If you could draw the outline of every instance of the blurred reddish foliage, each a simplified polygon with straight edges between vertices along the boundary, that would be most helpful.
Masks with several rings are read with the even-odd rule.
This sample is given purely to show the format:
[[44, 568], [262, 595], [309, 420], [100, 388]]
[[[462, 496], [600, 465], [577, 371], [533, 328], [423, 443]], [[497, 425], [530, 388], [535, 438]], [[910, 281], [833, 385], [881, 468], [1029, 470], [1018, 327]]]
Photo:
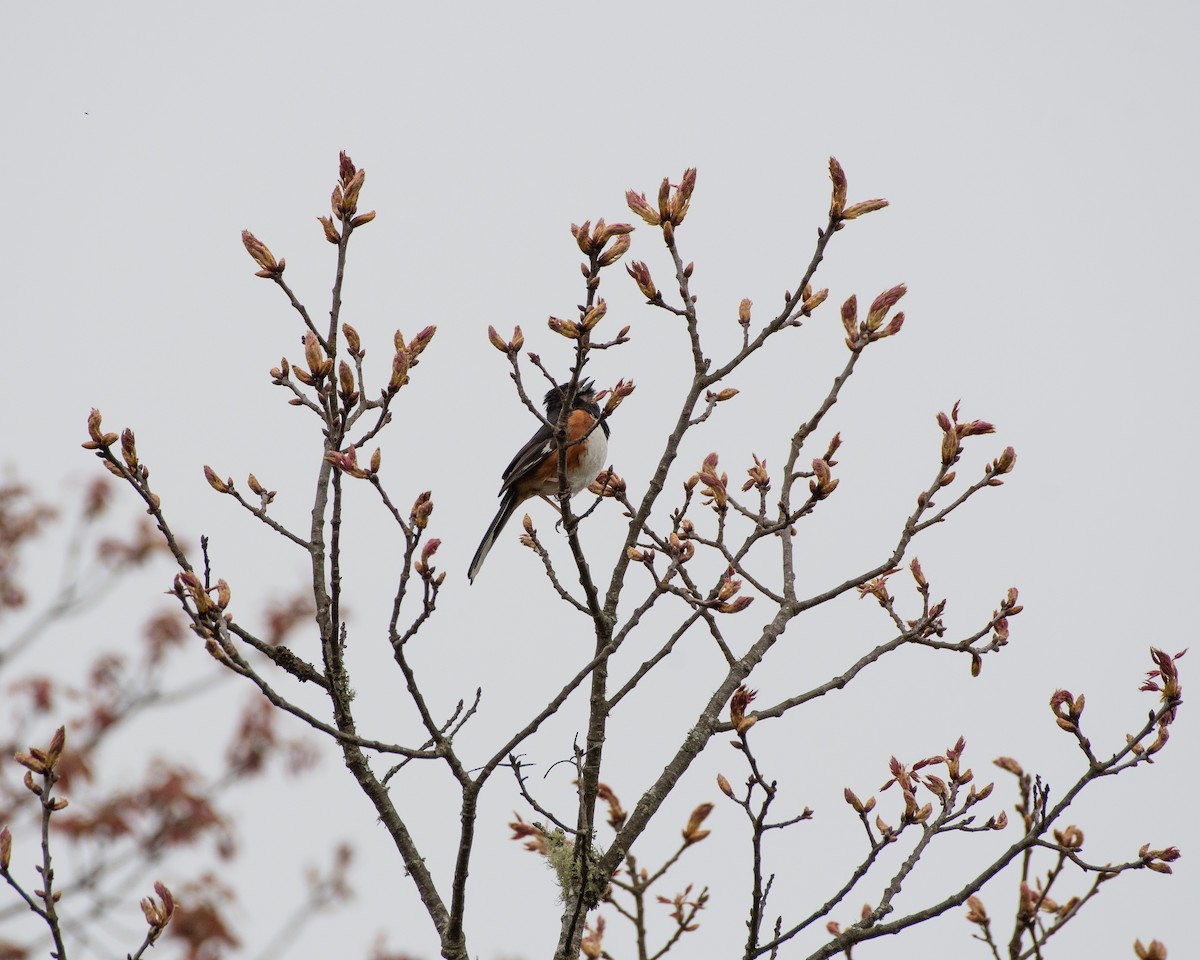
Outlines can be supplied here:
[[[30, 501], [28, 488], [18, 483], [8, 482], [0, 486], [0, 615], [6, 610], [22, 607], [26, 601], [26, 595], [17, 582], [19, 550], [25, 542], [37, 536], [45, 523], [56, 515], [55, 511], [46, 505]], [[105, 482], [100, 481], [105, 490], [110, 486]]]
[[[164, 855], [208, 844], [223, 861], [236, 853], [231, 816], [221, 809], [222, 793], [247, 778], [265, 774], [277, 758], [290, 775], [309, 769], [316, 760], [315, 748], [301, 738], [284, 736], [278, 727], [287, 723], [256, 690], [235, 717], [224, 706], [218, 715], [231, 738], [222, 764], [206, 771], [172, 750], [166, 725], [146, 724], [146, 713], [201, 699], [229, 676], [215, 668], [197, 676], [178, 664], [200, 652], [178, 609], [135, 610], [115, 623], [93, 620], [85, 629], [89, 661], [50, 652], [55, 627], [68, 615], [85, 616], [125, 574], [145, 565], [161, 552], [161, 539], [144, 517], [131, 523], [107, 516], [113, 485], [102, 478], [86, 487], [69, 520], [55, 593], [27, 592], [20, 580], [22, 552], [44, 541], [58, 511], [33, 499], [26, 487], [14, 482], [0, 486], [0, 615], [15, 618], [15, 628], [0, 635], [0, 756], [11, 756], [66, 719], [69, 743], [56, 768], [59, 786], [71, 805], [53, 816], [52, 835], [62, 846], [85, 845], [89, 860], [101, 866], [78, 880], [77, 895], [92, 901], [92, 920], [78, 919], [80, 935], [125, 893], [131, 864], [161, 873]], [[178, 906], [166, 930], [188, 960], [216, 960], [241, 946], [228, 920], [228, 908], [240, 898], [191, 854], [187, 866], [171, 865], [199, 878], [178, 883]], [[263, 638], [274, 647], [286, 644], [297, 626], [312, 622], [312, 598], [299, 593], [270, 600], [262, 617]], [[0, 824], [11, 824], [14, 833], [36, 832], [39, 809], [5, 763], [0, 769]], [[351, 895], [345, 883], [349, 849], [339, 853], [329, 876], [312, 877], [325, 904], [345, 900]], [[39, 953], [36, 947], [0, 939], [0, 960], [23, 960]], [[118, 750], [122, 781], [106, 775]], [[84, 917], [88, 909], [76, 898], [76, 917]], [[140, 630], [135, 627], [138, 614], [145, 615]]]

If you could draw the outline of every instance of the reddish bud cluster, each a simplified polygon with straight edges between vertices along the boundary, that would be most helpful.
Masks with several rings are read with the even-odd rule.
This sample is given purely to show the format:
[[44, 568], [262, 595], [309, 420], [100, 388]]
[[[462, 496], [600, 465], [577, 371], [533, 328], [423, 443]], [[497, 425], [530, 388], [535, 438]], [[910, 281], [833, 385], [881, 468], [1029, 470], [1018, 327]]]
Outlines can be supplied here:
[[628, 559], [636, 563], [642, 563], [648, 566], [652, 566], [656, 555], [654, 549], [647, 549], [643, 550], [630, 545], [626, 552]]
[[848, 182], [843, 169], [835, 157], [829, 157], [829, 171], [832, 184], [831, 199], [829, 215], [835, 222], [835, 230], [840, 226], [840, 221], [852, 220], [866, 214], [887, 207], [888, 201], [881, 199], [874, 199], [857, 203], [848, 207], [846, 206]]
[[101, 429], [102, 418], [98, 409], [92, 408], [89, 415], [87, 423], [90, 440], [80, 445], [85, 449], [97, 450], [106, 449], [118, 441], [120, 435], [110, 432], [105, 434]]
[[[590, 259], [594, 258], [599, 268], [607, 267], [621, 258], [630, 248], [630, 235], [634, 229], [632, 225], [624, 223], [608, 224], [601, 217], [593, 229], [589, 220], [580, 225], [572, 224], [570, 230], [581, 251]], [[585, 275], [590, 275], [590, 267], [584, 265]]]
[[514, 813], [516, 820], [507, 824], [513, 832], [511, 839], [524, 841], [523, 845], [526, 850], [544, 855], [548, 854], [550, 850], [544, 829], [539, 825], [525, 822], [518, 814]]
[[744, 685], [739, 685], [732, 697], [730, 703], [730, 722], [737, 733], [742, 737], [757, 722], [758, 717], [746, 715], [746, 707], [757, 697], [757, 691], [751, 690]]
[[1084, 834], [1076, 825], [1069, 825], [1063, 829], [1054, 829], [1053, 834], [1057, 843], [1064, 848], [1077, 851], [1082, 848], [1084, 840]]
[[511, 340], [505, 341], [494, 326], [489, 325], [488, 330], [489, 342], [499, 351], [509, 356], [515, 356], [522, 348], [524, 344], [524, 338], [520, 326], [516, 326]]
[[626, 265], [627, 273], [633, 278], [642, 294], [646, 297], [648, 302], [655, 303], [661, 301], [661, 294], [655, 285], [646, 263], [639, 261], [634, 261]]
[[1140, 688], [1143, 691], [1160, 693], [1163, 704], [1181, 702], [1182, 690], [1176, 661], [1186, 654], [1186, 649], [1172, 656], [1157, 648], [1151, 647], [1151, 656], [1157, 668], [1147, 673], [1147, 678]]
[[589, 492], [596, 496], [603, 497], [620, 497], [626, 492], [626, 484], [624, 479], [614, 473], [611, 467], [600, 473], [597, 477], [588, 487]]
[[928, 592], [928, 582], [924, 574], [918, 558], [914, 557], [909, 566], [912, 575], [919, 591], [923, 594]]
[[436, 538], [432, 538], [425, 543], [420, 558], [414, 563], [414, 570], [422, 580], [436, 587], [440, 587], [446, 576], [445, 571], [439, 574], [430, 561], [440, 546], [442, 541]]
[[814, 475], [809, 484], [811, 496], [815, 500], [823, 500], [833, 492], [839, 484], [839, 480], [832, 478], [829, 464], [824, 459], [818, 458], [811, 461]]
[[[956, 462], [961, 452], [961, 443], [964, 438], [994, 433], [995, 426], [987, 421], [975, 420], [959, 423], [959, 402], [955, 402], [950, 416], [943, 412], [939, 412], [936, 419], [943, 432], [941, 455], [943, 465], [948, 466]], [[1003, 472], [1010, 470], [1015, 462], [1015, 453], [1008, 447], [1003, 458], [1008, 466]]]
[[664, 237], [669, 244], [673, 242], [674, 227], [682, 224], [690, 207], [690, 201], [695, 187], [697, 172], [695, 168], [688, 168], [684, 173], [679, 185], [673, 188], [668, 178], [664, 178], [659, 189], [656, 207], [648, 202], [644, 193], [639, 194], [632, 190], [626, 191], [626, 201], [631, 211], [651, 226], [662, 226]]
[[[365, 169], [357, 169], [346, 152], [342, 151], [339, 158], [339, 179], [333, 190], [331, 198], [331, 207], [334, 218], [345, 223], [352, 229], [370, 222], [376, 217], [375, 210], [356, 216], [359, 197], [365, 178]], [[331, 222], [326, 227], [326, 218], [319, 218], [325, 231], [326, 238], [335, 244], [341, 240]]]
[[860, 323], [858, 319], [857, 299], [853, 294], [842, 304], [841, 317], [846, 336], [846, 346], [853, 351], [860, 350], [868, 344], [894, 335], [900, 332], [905, 320], [904, 312], [897, 313], [886, 326], [882, 326], [888, 313], [908, 290], [904, 284], [899, 284], [878, 295], [870, 306], [866, 318]]
[[[689, 561], [695, 555], [695, 545], [688, 537], [687, 531], [684, 531], [684, 537], [675, 532], [670, 533], [667, 542], [667, 550], [673, 561], [680, 565]], [[652, 562], [653, 558], [652, 550], [646, 556], [646, 563]]]
[[864, 815], [872, 811], [876, 804], [876, 799], [872, 796], [864, 803], [848, 786], [844, 790], [844, 798], [849, 805], [860, 815]]
[[396, 329], [393, 339], [395, 351], [387, 393], [394, 394], [409, 381], [409, 370], [418, 365], [420, 356], [430, 343], [437, 330], [436, 326], [431, 325], [424, 328], [407, 343], [401, 331]]
[[1057, 725], [1064, 730], [1073, 733], [1079, 733], [1079, 723], [1085, 704], [1085, 698], [1082, 694], [1078, 697], [1073, 697], [1071, 693], [1063, 688], [1055, 691], [1049, 701], [1051, 709], [1055, 716]]
[[886, 582], [888, 577], [898, 572], [900, 568], [893, 568], [867, 582], [858, 585], [856, 589], [861, 600], [869, 595], [874, 596], [881, 605], [885, 605], [891, 602], [893, 598], [888, 592]]
[[377, 448], [372, 456], [369, 468], [365, 469], [358, 464], [356, 447], [352, 443], [345, 452], [335, 451], [328, 454], [324, 459], [332, 464], [343, 474], [360, 479], [367, 479], [377, 475], [381, 462], [381, 451]]
[[623, 827], [626, 820], [627, 814], [614, 791], [606, 784], [602, 782], [598, 784], [597, 794], [598, 798], [606, 803], [609, 811], [607, 821], [609, 825], [614, 831], [618, 831]]
[[755, 487], [762, 493], [769, 491], [771, 481], [766, 469], [766, 459], [760, 460], [753, 452], [752, 457], [755, 465], [747, 470], [749, 478], [742, 486], [742, 491], [746, 492]]
[[[45, 750], [31, 746], [27, 752], [19, 752], [15, 754], [14, 758], [17, 763], [26, 767], [30, 773], [42, 776], [54, 773], [65, 747], [65, 727], [59, 726], [56, 731], [49, 745]], [[35, 792], [40, 796], [42, 792], [39, 788]], [[27, 787], [30, 780], [27, 774]]]
[[604, 408], [606, 414], [611, 415], [621, 404], [624, 400], [633, 393], [636, 387], [633, 381], [627, 381], [622, 377], [609, 393]]
[[522, 522], [524, 533], [520, 536], [519, 541], [525, 547], [536, 550], [538, 546], [537, 534], [529, 514], [524, 514]]
[[[185, 594], [191, 599], [197, 614], [201, 617], [221, 614], [229, 604], [231, 597], [231, 589], [226, 580], [220, 578], [214, 587], [205, 589], [199, 578], [194, 572], [189, 570], [177, 574], [174, 579], [174, 588], [177, 595]], [[215, 598], [211, 595], [215, 593]]]
[[410, 516], [410, 520], [417, 529], [425, 529], [428, 525], [429, 519], [434, 507], [431, 491], [423, 491], [414, 502]]
[[707, 499], [704, 505], [711, 505], [719, 513], [725, 512], [728, 508], [728, 494], [727, 490], [728, 478], [726, 473], [716, 473], [719, 460], [717, 452], [712, 452], [704, 460], [700, 471], [691, 478], [690, 482], [693, 487], [697, 481], [704, 486], [703, 492]]
[[718, 603], [715, 608], [716, 612], [729, 614], [740, 612], [745, 609], [752, 603], [754, 598], [737, 596], [742, 586], [742, 581], [734, 577], [732, 568], [727, 571], [718, 589], [717, 598]]
[[[1018, 591], [1016, 587], [1010, 587], [998, 610], [993, 611], [993, 628], [992, 642], [996, 649], [1007, 644], [1009, 637], [1009, 625], [1008, 618], [1020, 614], [1023, 610], [1023, 605], [1018, 603]], [[979, 668], [973, 666], [973, 675], [978, 675]], [[979, 662], [977, 654], [974, 662]]]
[[709, 896], [707, 890], [703, 890], [694, 900], [689, 899], [692, 886], [690, 883], [683, 891], [670, 898], [661, 895], [656, 898], [659, 903], [673, 907], [670, 916], [679, 926], [682, 932], [692, 932], [699, 928], [697, 923], [685, 923], [685, 910], [693, 913], [705, 908]]
[[175, 909], [175, 901], [171, 892], [162, 882], [155, 882], [154, 888], [159, 900], [149, 897], [143, 899], [140, 904], [142, 910], [150, 929], [147, 938], [149, 943], [154, 943], [172, 919]]
[[1170, 847], [1156, 850], [1151, 849], [1147, 843], [1139, 849], [1139, 858], [1145, 866], [1155, 872], [1169, 874], [1173, 872], [1169, 864], [1179, 859], [1182, 855], [1179, 849], [1175, 847]]

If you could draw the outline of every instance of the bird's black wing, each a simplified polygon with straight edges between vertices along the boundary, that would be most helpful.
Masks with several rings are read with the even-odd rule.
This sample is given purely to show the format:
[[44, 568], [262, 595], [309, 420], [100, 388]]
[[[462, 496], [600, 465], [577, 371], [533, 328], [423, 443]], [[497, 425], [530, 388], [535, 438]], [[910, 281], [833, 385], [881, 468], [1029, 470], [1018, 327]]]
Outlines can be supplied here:
[[553, 452], [555, 446], [551, 429], [543, 424], [524, 446], [519, 450], [502, 474], [503, 481], [500, 492], [501, 495], [511, 487], [537, 469], [547, 455]]

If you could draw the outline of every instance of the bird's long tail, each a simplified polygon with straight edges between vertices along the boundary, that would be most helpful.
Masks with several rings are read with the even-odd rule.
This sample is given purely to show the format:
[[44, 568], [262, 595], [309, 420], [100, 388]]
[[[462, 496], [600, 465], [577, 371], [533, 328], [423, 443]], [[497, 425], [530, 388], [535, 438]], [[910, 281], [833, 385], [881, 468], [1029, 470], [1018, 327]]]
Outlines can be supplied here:
[[515, 511], [517, 502], [510, 489], [505, 494], [499, 510], [489, 526], [475, 554], [470, 566], [468, 576], [472, 583], [500, 533]]

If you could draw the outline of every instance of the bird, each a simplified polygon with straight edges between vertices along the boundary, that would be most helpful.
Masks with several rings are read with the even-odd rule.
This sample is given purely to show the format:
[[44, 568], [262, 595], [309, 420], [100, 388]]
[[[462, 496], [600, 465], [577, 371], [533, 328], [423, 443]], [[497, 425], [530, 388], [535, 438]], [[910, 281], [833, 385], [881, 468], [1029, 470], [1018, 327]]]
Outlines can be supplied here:
[[[472, 583], [500, 533], [519, 505], [532, 497], [548, 498], [559, 493], [558, 452], [553, 432], [561, 417], [563, 402], [570, 384], [562, 384], [548, 390], [544, 399], [547, 421], [516, 454], [503, 472], [500, 491], [501, 505], [479, 545], [469, 568], [468, 579]], [[579, 382], [566, 425], [566, 476], [570, 496], [574, 496], [592, 482], [603, 468], [607, 454], [607, 443], [610, 431], [607, 421], [602, 419], [594, 382], [589, 379]]]

